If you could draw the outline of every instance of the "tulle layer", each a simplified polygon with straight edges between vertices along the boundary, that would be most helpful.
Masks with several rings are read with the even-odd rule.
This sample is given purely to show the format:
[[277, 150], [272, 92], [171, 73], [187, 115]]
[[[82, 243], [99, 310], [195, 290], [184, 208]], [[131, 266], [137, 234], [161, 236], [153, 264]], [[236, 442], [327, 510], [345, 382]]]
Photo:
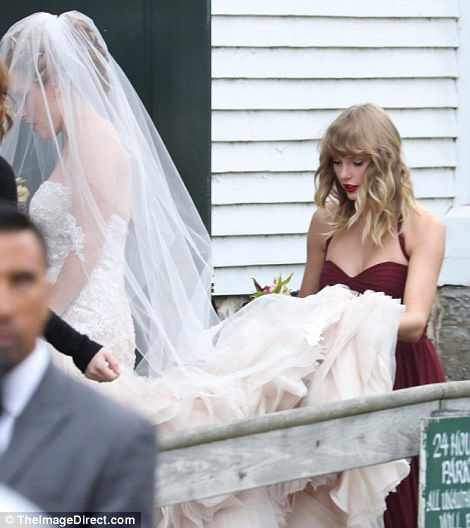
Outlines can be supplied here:
[[[214, 353], [202, 366], [174, 367], [158, 379], [148, 379], [136, 376], [132, 371], [125, 371], [117, 382], [99, 386], [107, 393], [140, 410], [157, 425], [160, 432], [176, 431], [213, 424], [218, 424], [302, 406], [317, 406], [334, 401], [391, 391], [393, 386], [394, 356], [398, 323], [403, 308], [398, 301], [377, 292], [369, 292], [359, 295], [338, 284], [304, 299], [280, 295], [263, 296], [250, 303], [236, 314], [211, 330]], [[252, 528], [355, 527], [375, 526], [385, 508], [385, 497], [408, 473], [407, 462], [398, 461], [300, 481], [295, 481], [230, 495], [161, 508], [159, 528], [236, 528], [248, 526]]]
[[[158, 425], [159, 431], [175, 431], [212, 424], [218, 424], [301, 406], [318, 406], [328, 402], [391, 391], [393, 386], [394, 356], [398, 323], [403, 308], [398, 302], [380, 293], [368, 292], [360, 296], [341, 286], [332, 286], [304, 299], [280, 295], [268, 295], [251, 302], [233, 317], [221, 323], [210, 332], [215, 345], [213, 354], [204, 365], [171, 369], [156, 381], [140, 378], [130, 371], [123, 374], [118, 382], [101, 387], [126, 403], [136, 407]], [[339, 527], [375, 526], [385, 508], [384, 498], [408, 472], [408, 465], [402, 460], [372, 467], [360, 468], [302, 481], [296, 481], [220, 497], [162, 508], [158, 528], [226, 528], [248, 526], [256, 528]]]

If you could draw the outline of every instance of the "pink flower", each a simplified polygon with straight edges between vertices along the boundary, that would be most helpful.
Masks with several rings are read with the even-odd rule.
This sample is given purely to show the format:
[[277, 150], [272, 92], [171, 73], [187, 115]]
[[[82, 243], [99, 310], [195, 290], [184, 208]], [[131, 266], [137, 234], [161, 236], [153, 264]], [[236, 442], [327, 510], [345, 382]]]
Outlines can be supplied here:
[[276, 277], [271, 285], [261, 286], [256, 279], [252, 278], [255, 288], [255, 293], [251, 295], [252, 298], [256, 298], [262, 295], [275, 293], [289, 295], [290, 291], [287, 285], [293, 276], [292, 272], [286, 279], [282, 280], [281, 273]]

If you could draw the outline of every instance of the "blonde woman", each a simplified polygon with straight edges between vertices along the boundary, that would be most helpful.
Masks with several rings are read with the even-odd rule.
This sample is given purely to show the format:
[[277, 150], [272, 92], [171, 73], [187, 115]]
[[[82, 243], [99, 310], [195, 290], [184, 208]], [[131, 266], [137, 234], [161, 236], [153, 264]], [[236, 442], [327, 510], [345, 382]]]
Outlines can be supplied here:
[[[320, 146], [320, 164], [316, 174], [317, 188], [314, 201], [318, 207], [313, 216], [308, 235], [307, 263], [300, 291], [302, 297], [315, 293], [326, 286], [343, 284], [360, 293], [368, 290], [381, 291], [395, 298], [401, 299], [406, 308], [399, 323], [396, 363], [395, 389], [445, 381], [445, 375], [434, 346], [426, 335], [426, 328], [436, 290], [437, 282], [444, 255], [445, 227], [434, 214], [418, 205], [414, 197], [408, 169], [402, 160], [401, 143], [398, 131], [384, 110], [372, 103], [348, 108], [329, 126]], [[417, 488], [418, 482], [417, 459], [413, 459], [411, 474], [388, 499], [388, 507], [385, 517], [386, 527], [415, 527], [417, 520]]]

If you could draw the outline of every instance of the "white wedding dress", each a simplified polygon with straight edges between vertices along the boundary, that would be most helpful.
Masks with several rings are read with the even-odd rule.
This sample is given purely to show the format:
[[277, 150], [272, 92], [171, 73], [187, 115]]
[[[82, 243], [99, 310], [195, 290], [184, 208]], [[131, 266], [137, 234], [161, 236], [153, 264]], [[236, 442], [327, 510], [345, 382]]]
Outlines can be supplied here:
[[[359, 295], [340, 285], [330, 287], [304, 299], [281, 295], [263, 296], [250, 303], [236, 314], [210, 330], [215, 352], [200, 366], [174, 367], [155, 379], [142, 378], [134, 373], [134, 333], [123, 281], [124, 256], [127, 225], [119, 216], [113, 214], [108, 225], [102, 254], [90, 275], [87, 285], [63, 315], [72, 326], [112, 349], [121, 363], [122, 374], [115, 383], [93, 385], [143, 412], [163, 431], [176, 431], [193, 427], [226, 422], [306, 405], [317, 406], [331, 401], [388, 392], [393, 388], [395, 343], [399, 317], [403, 308], [398, 301], [374, 291]], [[408, 474], [408, 465], [404, 460], [307, 480], [291, 482], [197, 502], [162, 508], [158, 528], [342, 528], [380, 526], [380, 519], [385, 507], [385, 496]], [[31, 199], [30, 215], [44, 229], [49, 250], [51, 280], [56, 279], [67, 256], [72, 251], [80, 257], [83, 246], [83, 232], [72, 214], [70, 192], [66, 185], [45, 181]], [[69, 358], [56, 354], [63, 363]], [[67, 370], [74, 368], [70, 361]]]
[[[134, 329], [124, 286], [125, 244], [127, 233], [127, 224], [118, 214], [113, 214], [109, 221], [101, 255], [89, 278], [86, 286], [75, 300], [62, 315], [63, 319], [80, 332], [101, 343], [105, 343], [114, 353], [120, 364], [132, 369], [134, 365]], [[56, 280], [69, 253], [74, 252], [83, 261], [84, 235], [72, 213], [72, 201], [70, 189], [62, 183], [45, 181], [38, 189], [31, 199], [30, 214], [33, 219], [42, 229], [48, 246], [49, 276], [53, 283]], [[56, 352], [54, 359], [70, 373], [78, 371], [69, 357]]]

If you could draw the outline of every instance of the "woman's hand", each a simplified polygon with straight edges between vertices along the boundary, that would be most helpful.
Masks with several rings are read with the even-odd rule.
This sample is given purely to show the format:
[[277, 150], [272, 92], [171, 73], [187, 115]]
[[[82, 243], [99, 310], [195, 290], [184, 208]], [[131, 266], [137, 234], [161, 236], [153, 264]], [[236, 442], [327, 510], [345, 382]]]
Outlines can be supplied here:
[[113, 381], [118, 378], [120, 374], [118, 361], [114, 357], [111, 351], [110, 351], [105, 348], [101, 348], [90, 361], [85, 371], [85, 377], [91, 380], [101, 382], [108, 382]]

